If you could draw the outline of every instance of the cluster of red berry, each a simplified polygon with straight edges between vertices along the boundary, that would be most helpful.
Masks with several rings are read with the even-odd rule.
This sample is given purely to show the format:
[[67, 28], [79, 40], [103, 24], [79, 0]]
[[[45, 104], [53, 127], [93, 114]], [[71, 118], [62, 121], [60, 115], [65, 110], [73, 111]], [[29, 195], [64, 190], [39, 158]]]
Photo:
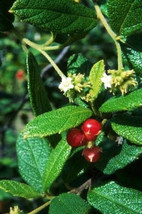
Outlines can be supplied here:
[[88, 119], [82, 124], [81, 129], [77, 128], [74, 128], [69, 131], [67, 135], [67, 141], [70, 146], [75, 147], [79, 147], [85, 145], [85, 147], [83, 150], [82, 154], [87, 161], [90, 162], [95, 162], [99, 160], [100, 159], [101, 149], [97, 146], [92, 145], [94, 144], [93, 142], [96, 138], [99, 133], [100, 133], [101, 129], [101, 125], [97, 120], [93, 119]]

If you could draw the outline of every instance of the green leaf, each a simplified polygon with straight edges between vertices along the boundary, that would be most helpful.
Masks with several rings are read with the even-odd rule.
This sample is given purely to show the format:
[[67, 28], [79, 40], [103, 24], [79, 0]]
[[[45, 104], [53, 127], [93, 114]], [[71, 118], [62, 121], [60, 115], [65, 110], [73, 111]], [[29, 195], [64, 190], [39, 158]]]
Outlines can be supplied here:
[[39, 138], [29, 138], [25, 140], [22, 135], [21, 133], [18, 138], [16, 147], [17, 151], [18, 160], [19, 170], [22, 177], [26, 182], [39, 192], [44, 192], [43, 183], [43, 176], [45, 168], [48, 162], [51, 149], [48, 145], [48, 144], [47, 140]]
[[142, 33], [141, 32], [136, 34], [135, 34], [127, 37], [126, 44], [131, 48], [134, 50], [139, 51], [137, 52], [142, 52], [142, 38], [141, 40], [142, 36]]
[[107, 164], [109, 164], [109, 161], [119, 154], [122, 150], [122, 146], [121, 145], [117, 145], [119, 144], [113, 140], [112, 140], [108, 138], [103, 134], [101, 136], [101, 133], [99, 138], [99, 135], [95, 142], [95, 144], [99, 146], [100, 148], [101, 146], [102, 152], [101, 157], [99, 161], [95, 163], [95, 167], [99, 170], [103, 172], [107, 168]]
[[104, 60], [102, 60], [100, 61], [95, 64], [94, 65], [91, 70], [90, 73], [89, 77], [92, 87], [90, 91], [89, 92], [89, 96], [91, 97], [92, 101], [97, 98], [101, 88], [102, 82], [101, 78], [102, 78], [104, 71], [105, 73], [104, 66]]
[[123, 143], [122, 149], [119, 154], [118, 154], [109, 160], [104, 170], [102, 171], [106, 174], [111, 174], [115, 172], [116, 170], [124, 168], [126, 166], [135, 160], [139, 158], [138, 157], [142, 154], [142, 147], [137, 146], [128, 144], [125, 140]]
[[140, 0], [108, 0], [107, 2], [108, 14], [109, 18], [109, 22], [112, 28], [117, 34], [117, 35], [121, 35], [128, 36], [134, 34], [134, 33], [142, 31], [142, 1]]
[[142, 106], [142, 89], [139, 89], [129, 94], [128, 95], [119, 97], [120, 98], [114, 97], [112, 98], [107, 101], [101, 106], [99, 110], [104, 113], [116, 112], [121, 111], [131, 110]]
[[11, 15], [8, 11], [12, 5], [14, 1], [15, 0], [1, 0], [0, 3], [0, 31], [2, 31], [2, 32], [11, 30], [13, 27], [12, 22], [14, 21], [14, 17], [12, 13]]
[[104, 214], [120, 213], [124, 214], [140, 214], [142, 209], [142, 202], [141, 204], [142, 198], [142, 193], [136, 190], [128, 188], [123, 187], [119, 185], [114, 182], [110, 182], [105, 185], [98, 187], [94, 188], [93, 190], [89, 191], [88, 196], [88, 202], [94, 207], [99, 210]]
[[76, 179], [79, 173], [85, 169], [89, 166], [91, 165], [87, 162], [86, 161], [82, 155], [82, 150], [83, 148], [81, 147], [79, 148], [77, 148], [73, 153], [69, 159], [67, 160], [62, 172], [62, 177], [65, 183], [69, 183]]
[[112, 128], [118, 135], [122, 136], [127, 139], [131, 141], [133, 143], [140, 145], [142, 145], [142, 117], [138, 116], [121, 115], [120, 115], [116, 117], [111, 121]]
[[31, 105], [35, 116], [37, 116], [43, 113], [47, 112], [51, 110], [51, 106], [50, 106], [48, 98], [47, 93], [43, 85], [43, 83], [40, 77], [40, 74], [37, 62], [33, 55], [29, 52], [27, 55], [27, 65], [28, 83], [28, 89], [30, 100]]
[[73, 127], [75, 127], [82, 123], [85, 120], [91, 116], [92, 114], [91, 110], [90, 110], [86, 108], [74, 106], [66, 106], [66, 107], [59, 108], [61, 109], [51, 111], [38, 116], [30, 122], [29, 123], [26, 127], [24, 132], [24, 136], [25, 138], [30, 137], [42, 137], [58, 133], [60, 133], [69, 129]]
[[142, 76], [142, 57], [140, 53], [140, 52], [137, 51], [127, 46], [127, 47], [123, 45], [122, 47], [123, 59], [125, 63], [125, 65], [127, 65], [130, 69], [134, 69], [135, 73], [141, 76]]
[[51, 153], [47, 164], [44, 171], [43, 181], [44, 189], [45, 190], [49, 189], [50, 187], [61, 172], [66, 161], [70, 154], [71, 148], [68, 144], [65, 139], [62, 139]]
[[71, 0], [65, 1], [67, 0], [54, 0], [50, 1], [44, 0], [40, 1], [28, 0], [17, 0], [11, 10], [13, 12], [23, 20], [23, 21], [34, 25], [40, 29], [46, 31], [50, 31], [58, 33], [83, 33], [88, 31], [95, 27], [96, 23], [97, 23], [96, 16], [94, 10], [88, 8]]
[[8, 180], [1, 180], [0, 183], [0, 189], [4, 190], [4, 191], [9, 193], [13, 195], [13, 196], [26, 198], [27, 199], [40, 197], [40, 194], [37, 192], [30, 186], [26, 184], [14, 181]]
[[89, 204], [80, 197], [79, 196], [72, 193], [63, 193], [65, 194], [60, 194], [59, 196], [52, 200], [49, 210], [49, 214], [57, 214], [57, 209], [58, 211], [58, 213], [65, 214], [86, 214], [88, 213], [90, 208]]
[[90, 70], [92, 66], [92, 64], [93, 63], [89, 62], [89, 60], [80, 54], [73, 54], [69, 59], [67, 65], [67, 71], [72, 74], [76, 74], [80, 73], [82, 74], [89, 75]]

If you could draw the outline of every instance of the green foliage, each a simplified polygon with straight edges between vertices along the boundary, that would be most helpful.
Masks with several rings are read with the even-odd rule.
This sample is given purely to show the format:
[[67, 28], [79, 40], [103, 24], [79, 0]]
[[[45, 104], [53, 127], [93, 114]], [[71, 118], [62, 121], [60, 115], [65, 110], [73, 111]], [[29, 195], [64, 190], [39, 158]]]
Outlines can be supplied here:
[[[119, 153], [110, 159], [106, 165], [103, 171], [106, 174], [111, 174], [115, 172], [116, 170], [124, 168], [126, 166], [135, 160], [137, 160], [142, 153], [142, 147], [137, 146], [128, 144], [127, 142], [123, 140], [124, 141], [120, 153]], [[120, 145], [116, 145], [119, 146], [120, 148]]]
[[141, 76], [142, 76], [142, 57], [140, 53], [141, 52], [136, 51], [136, 50], [129, 47], [122, 46], [123, 56], [123, 58], [126, 66], [127, 65], [130, 69], [134, 69], [134, 70], [136, 73], [137, 74]]
[[14, 16], [8, 12], [8, 11], [12, 5], [15, 0], [1, 0], [0, 5], [0, 31], [8, 31], [12, 29], [13, 27], [12, 23], [14, 20]]
[[4, 190], [4, 191], [9, 193], [13, 195], [13, 196], [26, 198], [27, 199], [40, 197], [40, 194], [37, 192], [30, 186], [26, 184], [14, 181], [8, 180], [1, 180], [0, 183], [0, 189]]
[[142, 15], [141, 17], [142, 9], [142, 3], [141, 1], [133, 0], [118, 0], [120, 1], [114, 0], [108, 0], [107, 3], [108, 14], [109, 22], [112, 28], [117, 34], [117, 35], [121, 35], [128, 36], [141, 31], [142, 27]]
[[[14, 0], [2, 0], [0, 4], [0, 112], [0, 179], [0, 190], [2, 205], [4, 200], [10, 199], [14, 196], [37, 200], [11, 200], [10, 209], [10, 213], [35, 213], [40, 212], [54, 214], [58, 213], [67, 214], [83, 214], [88, 213], [117, 214], [122, 213], [128, 214], [141, 213], [142, 207], [142, 190], [140, 169], [142, 160], [142, 81], [142, 0], [100, 0], [96, 1], [88, 0], [54, 0], [50, 1], [18, 0], [13, 4]], [[89, 141], [84, 145], [78, 148], [71, 148], [67, 142], [67, 132], [74, 127], [80, 129], [80, 137], [83, 137], [82, 128], [84, 121], [90, 117], [99, 121], [102, 125], [100, 133], [94, 141]], [[100, 158], [96, 163], [87, 162], [82, 153], [85, 148], [95, 146], [100, 146], [101, 153]], [[13, 177], [20, 181], [19, 173], [27, 184], [13, 181]], [[25, 65], [25, 59], [22, 47], [26, 54], [27, 75]], [[9, 210], [2, 210], [0, 205], [0, 212], [9, 214]], [[71, 139], [78, 140], [78, 134]], [[12, 26], [14, 14], [16, 19]], [[11, 6], [12, 15], [8, 12]], [[105, 66], [107, 70], [104, 76]], [[20, 133], [17, 142], [18, 131]], [[17, 155], [15, 153], [15, 141]], [[121, 97], [120, 91], [124, 94]], [[115, 182], [111, 180], [115, 177]], [[104, 185], [106, 181], [110, 182]]]
[[111, 124], [114, 131], [119, 135], [120, 135], [129, 140], [133, 143], [140, 145], [142, 144], [142, 117], [135, 116], [123, 115], [119, 115], [112, 120]]
[[23, 179], [37, 191], [41, 193], [44, 192], [43, 182], [44, 172], [47, 164], [49, 160], [49, 156], [51, 151], [51, 149], [47, 140], [39, 138], [33, 138], [23, 139], [23, 135], [21, 133], [17, 141], [17, 150], [18, 160], [19, 170], [21, 175]]
[[99, 110], [104, 113], [116, 112], [121, 111], [133, 110], [134, 109], [142, 106], [142, 89], [137, 89], [139, 90], [136, 90], [125, 96], [120, 96], [118, 99], [117, 97], [113, 97], [107, 101], [101, 106]]
[[95, 26], [97, 22], [95, 12], [92, 10], [80, 4], [75, 3], [73, 0], [56, 0], [48, 1], [44, 0], [41, 2], [38, 1], [36, 2], [32, 0], [17, 0], [13, 6], [11, 10], [12, 11], [17, 15], [25, 22], [27, 22], [34, 25], [40, 29], [44, 30], [45, 31], [50, 31], [58, 33], [82, 33], [86, 32], [90, 30]]
[[90, 72], [89, 79], [91, 83], [92, 87], [89, 92], [89, 96], [91, 97], [92, 101], [97, 98], [100, 91], [101, 90], [102, 82], [101, 78], [102, 78], [104, 71], [105, 73], [104, 66], [104, 61], [102, 60], [100, 61], [93, 65], [93, 66]]
[[46, 190], [50, 188], [50, 187], [61, 172], [66, 161], [70, 154], [71, 148], [67, 143], [65, 139], [63, 138], [53, 150], [50, 155], [48, 162], [45, 167], [43, 179], [44, 190]]
[[65, 106], [67, 107], [63, 107], [57, 110], [54, 110], [47, 113], [45, 113], [37, 117], [29, 123], [26, 127], [24, 132], [24, 136], [25, 138], [30, 137], [42, 137], [58, 133], [60, 133], [69, 129], [70, 128], [75, 127], [82, 123], [85, 119], [89, 118], [92, 114], [91, 110], [90, 110], [86, 108], [74, 106]]
[[88, 165], [89, 165], [85, 160], [82, 155], [82, 149], [84, 148], [80, 147], [82, 148], [77, 148], [72, 154], [66, 162], [66, 163], [63, 169], [62, 176], [62, 177], [65, 182], [65, 183], [69, 183], [75, 180], [81, 171], [83, 172], [86, 168], [87, 170]]
[[92, 63], [88, 61], [89, 60], [80, 54], [74, 54], [68, 59], [67, 66], [67, 71], [72, 74], [76, 74], [80, 73], [83, 74], [88, 75], [92, 66]]
[[110, 182], [105, 185], [98, 187], [96, 187], [92, 190], [88, 192], [88, 202], [94, 207], [99, 210], [104, 214], [120, 213], [131, 214], [137, 214], [141, 212], [142, 208], [141, 199], [142, 201], [142, 193], [136, 190], [120, 186], [114, 182]]
[[88, 203], [78, 196], [72, 193], [63, 193], [65, 194], [60, 194], [59, 196], [52, 200], [49, 211], [50, 214], [57, 214], [57, 211], [58, 209], [58, 213], [67, 214], [83, 214], [88, 213], [90, 208], [91, 208]]
[[47, 93], [45, 89], [42, 81], [41, 80], [38, 65], [36, 61], [36, 60], [32, 54], [32, 53], [29, 52], [27, 55], [27, 64], [28, 82], [28, 91], [32, 108], [35, 116], [37, 116], [50, 110], [51, 110], [51, 107], [49, 102]]

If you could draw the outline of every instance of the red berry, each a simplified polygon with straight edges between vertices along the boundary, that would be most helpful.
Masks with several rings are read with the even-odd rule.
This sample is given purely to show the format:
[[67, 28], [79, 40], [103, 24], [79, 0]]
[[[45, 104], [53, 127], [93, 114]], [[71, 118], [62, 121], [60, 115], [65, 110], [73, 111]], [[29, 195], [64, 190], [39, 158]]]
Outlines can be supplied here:
[[74, 128], [70, 130], [67, 135], [67, 140], [68, 144], [72, 146], [73, 147], [78, 147], [84, 145], [85, 145], [86, 141], [86, 140], [85, 136], [83, 132], [77, 128]]
[[87, 161], [90, 162], [97, 162], [100, 158], [101, 153], [101, 149], [97, 146], [95, 146], [91, 148], [85, 148], [82, 153], [82, 154]]
[[19, 69], [16, 74], [16, 78], [19, 80], [22, 80], [23, 79], [25, 74], [23, 70]]
[[85, 135], [87, 140], [90, 141], [91, 141], [95, 140], [101, 129], [101, 125], [97, 120], [93, 119], [89, 119], [87, 120], [86, 120], [83, 124], [81, 128]]

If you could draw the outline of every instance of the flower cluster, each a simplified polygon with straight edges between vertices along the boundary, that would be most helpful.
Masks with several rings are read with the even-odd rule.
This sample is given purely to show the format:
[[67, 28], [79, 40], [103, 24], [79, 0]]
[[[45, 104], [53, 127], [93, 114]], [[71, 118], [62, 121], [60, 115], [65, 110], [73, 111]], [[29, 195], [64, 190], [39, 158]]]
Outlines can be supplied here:
[[113, 94], [118, 91], [120, 91], [122, 95], [126, 94], [131, 86], [132, 87], [133, 87], [137, 85], [137, 81], [135, 80], [134, 75], [135, 74], [134, 70], [121, 71], [119, 70], [108, 70], [108, 76], [105, 72], [102, 78], [101, 79], [104, 84], [105, 89], [110, 88], [110, 90]]
[[70, 74], [69, 72], [68, 77], [63, 77], [61, 83], [59, 85], [59, 89], [63, 92], [65, 93], [63, 94], [69, 98], [70, 102], [73, 102], [75, 98], [79, 95], [81, 96], [79, 97], [83, 97], [85, 92], [84, 93], [84, 88], [86, 91], [86, 89], [91, 87], [89, 81], [85, 79], [84, 75], [79, 73], [77, 74]]

